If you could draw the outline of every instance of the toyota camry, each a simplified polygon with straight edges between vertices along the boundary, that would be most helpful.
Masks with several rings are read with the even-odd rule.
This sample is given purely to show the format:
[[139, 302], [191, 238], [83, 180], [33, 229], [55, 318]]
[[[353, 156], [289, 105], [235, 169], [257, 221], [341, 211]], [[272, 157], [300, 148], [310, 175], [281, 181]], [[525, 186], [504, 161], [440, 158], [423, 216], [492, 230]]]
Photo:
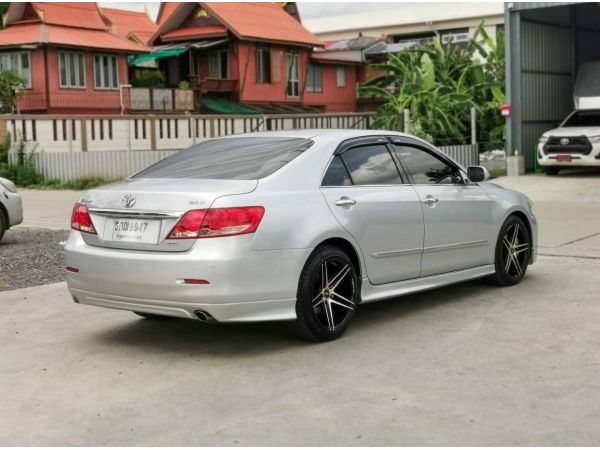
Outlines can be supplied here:
[[520, 283], [536, 256], [537, 224], [528, 197], [486, 181], [488, 172], [480, 166], [464, 168], [425, 141], [410, 135], [387, 131], [347, 130], [307, 130], [244, 134], [204, 141], [157, 163], [123, 181], [83, 193], [73, 210], [70, 235], [66, 247], [66, 279], [75, 303], [132, 311], [148, 319], [170, 316], [213, 322], [285, 321], [293, 335], [321, 342], [338, 337], [347, 329], [360, 304], [387, 299], [485, 276], [496, 285], [507, 286]]

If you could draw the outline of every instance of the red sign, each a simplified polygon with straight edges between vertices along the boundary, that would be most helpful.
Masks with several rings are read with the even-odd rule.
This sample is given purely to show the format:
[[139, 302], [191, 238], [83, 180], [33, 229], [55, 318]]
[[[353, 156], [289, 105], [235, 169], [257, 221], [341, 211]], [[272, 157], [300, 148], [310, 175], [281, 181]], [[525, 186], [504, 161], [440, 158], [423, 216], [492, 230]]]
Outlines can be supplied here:
[[512, 105], [505, 104], [500, 107], [502, 117], [510, 117], [512, 112]]

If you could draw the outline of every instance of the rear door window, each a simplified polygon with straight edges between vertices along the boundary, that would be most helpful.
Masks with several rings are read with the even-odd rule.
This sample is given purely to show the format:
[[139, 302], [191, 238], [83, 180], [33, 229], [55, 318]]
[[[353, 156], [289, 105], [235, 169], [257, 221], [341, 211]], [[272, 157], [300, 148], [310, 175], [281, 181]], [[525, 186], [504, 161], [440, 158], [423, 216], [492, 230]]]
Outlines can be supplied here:
[[379, 144], [352, 148], [342, 153], [341, 157], [345, 166], [347, 169], [351, 180], [354, 185], [379, 185], [402, 184], [402, 181], [396, 165], [386, 146]]
[[311, 139], [282, 137], [240, 137], [238, 138], [229, 138], [213, 139], [203, 142], [164, 159], [136, 174], [131, 178], [171, 178], [252, 180], [267, 177], [275, 172], [309, 148], [313, 143]]

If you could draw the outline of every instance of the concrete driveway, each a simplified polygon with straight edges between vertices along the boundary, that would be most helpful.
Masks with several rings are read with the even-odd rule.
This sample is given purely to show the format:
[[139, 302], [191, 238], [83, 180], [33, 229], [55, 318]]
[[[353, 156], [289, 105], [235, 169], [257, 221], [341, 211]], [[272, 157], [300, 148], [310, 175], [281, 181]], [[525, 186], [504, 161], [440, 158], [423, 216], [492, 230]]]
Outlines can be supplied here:
[[600, 231], [600, 176], [560, 177], [531, 176], [499, 179], [498, 184], [517, 186], [535, 200], [541, 231], [542, 254], [559, 256], [542, 256], [521, 285], [502, 289], [477, 281], [361, 307], [349, 332], [339, 341], [318, 345], [292, 340], [280, 324], [209, 325], [183, 320], [150, 321], [127, 313], [73, 304], [63, 283], [0, 293], [0, 384], [3, 388], [0, 405], [0, 445], [598, 445], [600, 441], [600, 342], [599, 323], [600, 257], [595, 239]]

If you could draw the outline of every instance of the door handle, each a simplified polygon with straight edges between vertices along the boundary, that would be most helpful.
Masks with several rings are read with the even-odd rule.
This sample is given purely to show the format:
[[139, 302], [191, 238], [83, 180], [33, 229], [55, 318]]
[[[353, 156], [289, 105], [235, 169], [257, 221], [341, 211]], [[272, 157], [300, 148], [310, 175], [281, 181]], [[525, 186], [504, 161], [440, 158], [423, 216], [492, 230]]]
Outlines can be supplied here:
[[428, 195], [423, 199], [423, 203], [424, 203], [429, 206], [432, 206], [436, 204], [439, 200], [436, 198], [430, 195]]
[[356, 204], [356, 201], [347, 197], [344, 196], [339, 199], [334, 201], [335, 205], [338, 206], [344, 207], [345, 206], [352, 206]]

